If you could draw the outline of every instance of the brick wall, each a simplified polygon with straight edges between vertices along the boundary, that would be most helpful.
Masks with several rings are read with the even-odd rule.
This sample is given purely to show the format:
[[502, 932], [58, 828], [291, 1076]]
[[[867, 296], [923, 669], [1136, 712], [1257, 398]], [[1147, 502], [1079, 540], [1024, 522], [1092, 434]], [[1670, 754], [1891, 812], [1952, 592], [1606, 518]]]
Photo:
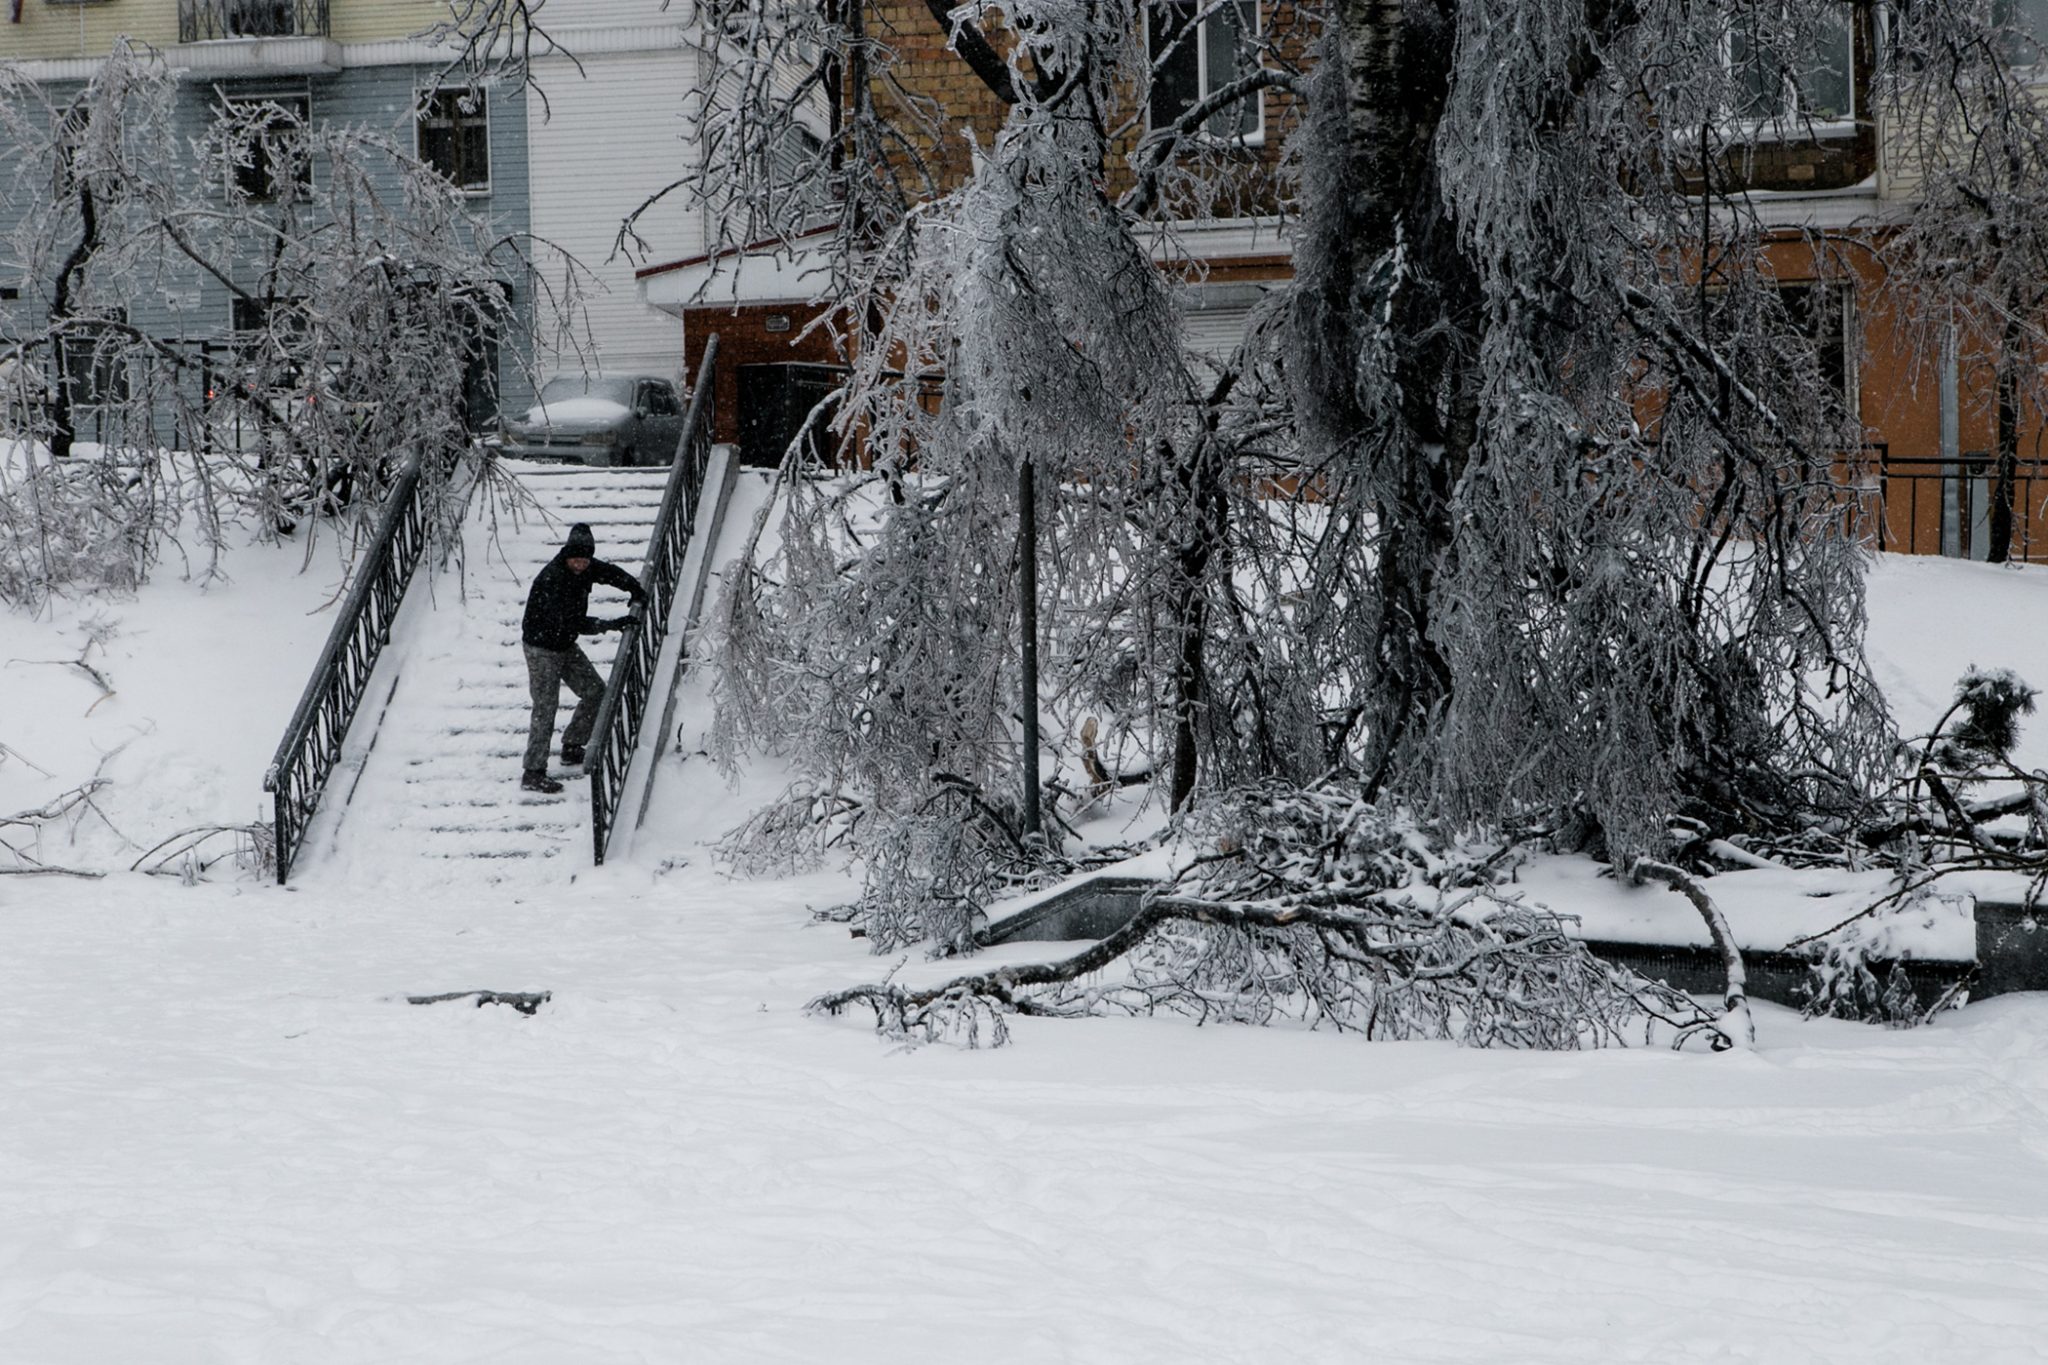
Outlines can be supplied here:
[[[961, 185], [972, 168], [968, 132], [976, 144], [987, 147], [1005, 122], [1007, 107], [949, 47], [942, 28], [922, 0], [872, 0], [865, 14], [870, 35], [896, 50], [896, 59], [888, 68], [874, 72], [869, 84], [876, 107], [896, 122], [945, 193]], [[1227, 184], [1226, 200], [1232, 216], [1269, 215], [1280, 208], [1279, 166], [1287, 136], [1300, 120], [1299, 101], [1289, 93], [1269, 90], [1263, 96], [1264, 134], [1260, 141], [1247, 145], [1216, 144], [1209, 149], [1213, 171]], [[1309, 21], [1292, 0], [1260, 4], [1261, 31], [1290, 63], [1305, 61], [1313, 35]], [[1143, 120], [1113, 148], [1105, 170], [1108, 193], [1122, 194], [1133, 182], [1127, 159], [1143, 133]], [[923, 115], [936, 108], [936, 134], [917, 128], [906, 98], [930, 102]], [[1208, 207], [1184, 202], [1163, 205], [1165, 217], [1188, 216]], [[1110, 113], [1112, 127], [1139, 110], [1136, 90], [1124, 106]], [[910, 168], [908, 152], [892, 157], [899, 172]], [[1000, 50], [1008, 41], [1002, 32], [984, 31]]]
[[[719, 335], [719, 358], [714, 383], [714, 438], [722, 443], [739, 440], [738, 372], [741, 366], [768, 363], [843, 364], [826, 329], [798, 338], [816, 311], [792, 304], [742, 307], [710, 306], [689, 310], [684, 323], [684, 373], [693, 383], [710, 335]], [[779, 320], [787, 321], [787, 329], [769, 330]]]

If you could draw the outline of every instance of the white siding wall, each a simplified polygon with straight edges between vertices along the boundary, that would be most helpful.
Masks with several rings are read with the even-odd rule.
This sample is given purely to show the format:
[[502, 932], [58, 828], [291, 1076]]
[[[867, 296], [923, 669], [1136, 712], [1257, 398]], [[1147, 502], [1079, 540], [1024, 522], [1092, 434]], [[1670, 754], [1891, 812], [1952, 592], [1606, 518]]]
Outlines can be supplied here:
[[[678, 377], [682, 363], [681, 321], [642, 304], [633, 271], [701, 252], [702, 228], [678, 192], [641, 218], [637, 231], [647, 241], [641, 256], [613, 255], [614, 240], [624, 218], [650, 194], [683, 175], [691, 155], [683, 114], [698, 71], [695, 51], [683, 46], [632, 52], [580, 52], [583, 72], [562, 58], [536, 62], [535, 77], [547, 100], [528, 98], [532, 232], [574, 254], [598, 278], [586, 301], [589, 327], [604, 369], [643, 369]], [[643, 1], [608, 0], [591, 8], [645, 20], [654, 6]], [[563, 366], [563, 360], [543, 355], [542, 371]]]
[[674, 25], [686, 18], [686, 7], [671, 5], [665, 9], [662, 0], [569, 0], [569, 3], [553, 3], [539, 13], [539, 22], [551, 33], [591, 27]]
[[1245, 338], [1250, 312], [1249, 306], [1227, 306], [1223, 307], [1187, 311], [1183, 315], [1183, 344], [1188, 351], [1219, 363], [1226, 362]]

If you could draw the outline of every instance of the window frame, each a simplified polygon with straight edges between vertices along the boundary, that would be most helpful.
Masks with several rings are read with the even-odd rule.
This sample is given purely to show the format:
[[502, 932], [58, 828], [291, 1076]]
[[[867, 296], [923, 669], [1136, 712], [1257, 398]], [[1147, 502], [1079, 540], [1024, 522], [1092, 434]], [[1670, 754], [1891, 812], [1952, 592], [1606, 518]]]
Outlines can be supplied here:
[[[299, 134], [307, 141], [305, 153], [299, 160], [292, 190], [297, 202], [308, 202], [313, 198], [314, 184], [313, 160], [309, 137], [313, 124], [313, 110], [310, 87], [301, 86], [283, 89], [236, 91], [216, 86], [217, 103], [225, 113], [231, 107], [272, 105], [282, 113], [297, 118]], [[227, 192], [251, 203], [276, 204], [285, 200], [267, 156], [262, 162], [248, 168], [228, 163], [223, 168]], [[251, 191], [242, 179], [246, 173], [261, 171], [269, 192], [259, 194]], [[282, 125], [279, 120], [268, 120], [265, 134]]]
[[[467, 197], [488, 197], [493, 191], [493, 163], [489, 91], [481, 86], [440, 87], [423, 87], [415, 92], [413, 118], [415, 159], [441, 176], [453, 191]], [[431, 119], [447, 117], [451, 133], [450, 142], [459, 171], [462, 161], [462, 136], [466, 126], [480, 125], [484, 165], [480, 183], [463, 183], [427, 157], [423, 140]], [[443, 97], [458, 105], [464, 97], [474, 98], [477, 112], [466, 121], [458, 110], [452, 117], [430, 112]]]
[[[97, 338], [103, 329], [125, 329], [129, 324], [129, 310], [125, 304], [98, 308], [76, 315], [68, 325], [62, 365], [57, 367], [57, 382], [65, 386], [74, 410], [103, 410], [127, 403], [134, 395], [134, 376], [129, 365], [132, 357], [123, 356], [111, 363]], [[74, 349], [83, 343], [85, 349]]]
[[224, 36], [239, 39], [285, 38], [303, 36], [298, 5], [292, 0], [223, 0], [220, 6]]
[[[1780, 103], [1775, 113], [1757, 117], [1730, 109], [1724, 123], [1745, 141], [1793, 141], [1825, 137], [1845, 137], [1855, 134], [1862, 113], [1858, 79], [1856, 10], [1845, 8], [1842, 16], [1843, 32], [1846, 41], [1848, 110], [1825, 117], [1809, 114], [1803, 107], [1805, 95], [1795, 77], [1782, 77]], [[1720, 34], [1721, 63], [1733, 87], [1741, 81], [1733, 48], [1737, 33], [1733, 23]]]
[[[1255, 52], [1263, 32], [1264, 14], [1259, 0], [1147, 0], [1141, 8], [1148, 76], [1145, 116], [1147, 131], [1156, 131], [1169, 126], [1181, 115], [1174, 115], [1163, 122], [1157, 117], [1158, 63], [1163, 54], [1154, 51], [1153, 15], [1169, 8], [1194, 12], [1195, 104], [1214, 93], [1209, 83], [1210, 26], [1228, 4], [1250, 19], [1249, 28], [1240, 27], [1238, 31], [1247, 35]], [[1249, 102], [1255, 113], [1251, 129], [1235, 133], [1217, 133], [1204, 126], [1188, 135], [1218, 146], [1263, 147], [1268, 133], [1264, 90], [1254, 92]], [[1184, 52], [1187, 41], [1184, 36], [1175, 46], [1175, 58]]]
[[[1777, 280], [1772, 286], [1781, 306], [1817, 347], [1828, 346], [1839, 351], [1840, 393], [1846, 415], [1860, 423], [1862, 419], [1859, 352], [1855, 327], [1859, 304], [1855, 282], [1847, 278], [1822, 276], [1813, 278]], [[1825, 339], [1816, 326], [1816, 304], [1824, 301], [1831, 318], [1833, 337]], [[1788, 295], [1803, 295], [1807, 301], [1795, 308]]]

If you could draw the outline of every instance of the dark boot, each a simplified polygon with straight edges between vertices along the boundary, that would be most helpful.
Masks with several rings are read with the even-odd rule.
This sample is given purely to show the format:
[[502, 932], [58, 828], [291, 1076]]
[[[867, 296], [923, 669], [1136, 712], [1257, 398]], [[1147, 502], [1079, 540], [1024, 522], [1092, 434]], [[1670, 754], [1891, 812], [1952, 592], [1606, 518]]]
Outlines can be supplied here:
[[559, 794], [563, 789], [562, 783], [549, 777], [545, 770], [528, 770], [523, 773], [520, 786], [523, 790], [547, 794]]
[[571, 768], [581, 767], [585, 761], [586, 755], [585, 746], [564, 744], [561, 753], [561, 758], [564, 765]]

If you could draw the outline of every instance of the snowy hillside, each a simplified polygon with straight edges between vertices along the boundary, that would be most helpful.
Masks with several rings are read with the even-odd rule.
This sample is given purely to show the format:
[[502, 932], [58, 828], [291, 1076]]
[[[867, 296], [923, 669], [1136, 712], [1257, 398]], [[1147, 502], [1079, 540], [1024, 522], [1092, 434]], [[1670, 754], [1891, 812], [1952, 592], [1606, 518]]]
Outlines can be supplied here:
[[92, 797], [93, 807], [44, 828], [37, 857], [46, 864], [102, 870], [124, 869], [149, 848], [184, 829], [205, 825], [242, 825], [270, 817], [261, 779], [326, 637], [343, 584], [348, 546], [329, 533], [308, 550], [298, 542], [239, 544], [221, 558], [217, 576], [205, 577], [203, 550], [169, 550], [149, 584], [131, 598], [56, 599], [36, 618], [12, 610], [0, 617], [0, 778], [0, 816], [44, 806], [98, 777], [106, 783]]

